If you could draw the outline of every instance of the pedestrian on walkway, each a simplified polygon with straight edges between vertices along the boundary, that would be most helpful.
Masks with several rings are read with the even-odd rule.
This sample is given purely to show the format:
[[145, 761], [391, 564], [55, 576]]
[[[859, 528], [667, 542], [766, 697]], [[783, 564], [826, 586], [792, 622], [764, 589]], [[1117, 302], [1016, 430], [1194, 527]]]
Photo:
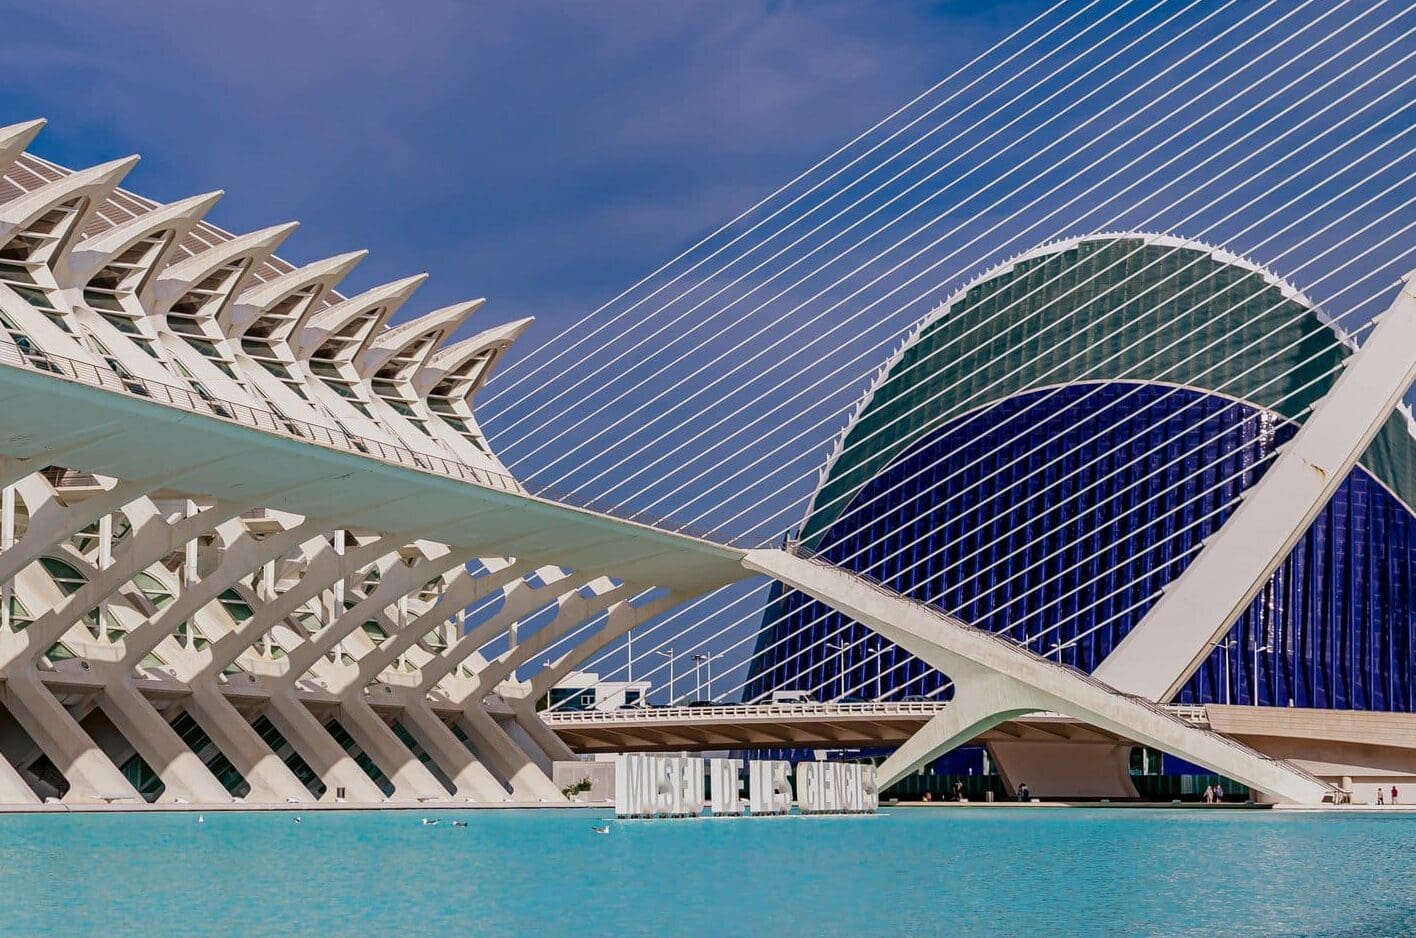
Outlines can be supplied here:
[[1391, 789], [1391, 804], [1394, 805], [1398, 804], [1399, 793], [1397, 788], [1394, 784]]

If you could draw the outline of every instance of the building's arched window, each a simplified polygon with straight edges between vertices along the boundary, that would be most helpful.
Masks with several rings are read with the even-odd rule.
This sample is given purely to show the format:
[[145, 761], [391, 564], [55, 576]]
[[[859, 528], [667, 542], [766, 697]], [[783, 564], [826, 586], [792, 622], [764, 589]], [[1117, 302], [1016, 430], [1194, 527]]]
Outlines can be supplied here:
[[218, 601], [222, 607], [232, 620], [239, 624], [252, 618], [254, 614], [252, 606], [233, 588], [225, 591], [218, 596]]
[[145, 329], [133, 298], [152, 274], [154, 264], [165, 252], [174, 235], [172, 229], [152, 233], [131, 245], [90, 278], [82, 292], [83, 302], [152, 357], [159, 358], [154, 337]]
[[237, 378], [232, 360], [216, 345], [219, 337], [215, 324], [217, 313], [224, 307], [234, 288], [240, 281], [250, 263], [250, 258], [241, 258], [222, 266], [192, 287], [169, 309], [166, 318], [170, 329], [232, 379]]
[[42, 557], [39, 562], [51, 579], [64, 595], [69, 595], [75, 592], [87, 583], [87, 578], [73, 566], [61, 560], [50, 557]]
[[0, 247], [0, 281], [41, 313], [57, 327], [66, 332], [73, 333], [73, 326], [55, 302], [52, 277], [45, 268], [60, 252], [73, 234], [76, 221], [87, 209], [88, 199], [80, 196], [50, 209]]
[[46, 264], [59, 254], [75, 231], [76, 222], [87, 210], [89, 202], [88, 197], [78, 197], [51, 208], [7, 241], [0, 249], [0, 260]]
[[175, 595], [155, 577], [145, 572], [140, 572], [133, 577], [133, 582], [153, 606], [158, 609], [162, 609], [173, 601]]
[[[39, 562], [51, 580], [65, 596], [70, 595], [76, 592], [88, 582], [87, 577], [69, 563], [52, 557], [42, 557]], [[96, 638], [101, 638], [100, 611], [97, 606], [82, 614], [80, 620]]]
[[8, 598], [8, 609], [11, 631], [18, 632], [22, 631], [34, 622], [34, 617], [17, 596], [11, 593]]

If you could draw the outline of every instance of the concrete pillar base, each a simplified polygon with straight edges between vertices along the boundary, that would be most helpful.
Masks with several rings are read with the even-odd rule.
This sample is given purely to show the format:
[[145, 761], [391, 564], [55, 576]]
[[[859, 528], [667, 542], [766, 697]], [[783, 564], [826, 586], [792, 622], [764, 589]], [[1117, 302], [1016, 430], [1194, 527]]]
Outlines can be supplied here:
[[1128, 743], [1115, 743], [1060, 740], [1054, 741], [1021, 740], [1017, 741], [990, 741], [987, 748], [1008, 793], [1015, 794], [1021, 784], [1026, 784], [1032, 794], [1039, 797], [1125, 800], [1140, 798], [1130, 776], [1130, 755], [1134, 746]]
[[318, 719], [301, 703], [292, 697], [276, 694], [269, 701], [265, 714], [291, 745], [320, 777], [328, 788], [321, 800], [332, 801], [338, 799], [338, 790], [343, 788], [345, 801], [375, 804], [386, 802], [383, 792], [353, 759], [334, 740]]
[[380, 768], [394, 785], [394, 792], [387, 800], [399, 802], [429, 802], [450, 800], [452, 795], [362, 699], [345, 700], [340, 709], [340, 720], [361, 748]]
[[252, 803], [301, 803], [313, 801], [315, 797], [256, 733], [243, 717], [214, 685], [200, 683], [193, 686], [187, 707], [191, 715], [242, 775], [251, 789], [246, 800]]
[[71, 785], [63, 801], [76, 803], [96, 803], [117, 801], [142, 804], [144, 800], [122, 773], [42, 683], [33, 669], [21, 668], [7, 675], [4, 687], [5, 703], [18, 722], [55, 765]]
[[404, 710], [404, 723], [408, 730], [452, 780], [457, 789], [456, 798], [460, 800], [497, 803], [511, 800], [510, 793], [437, 716], [426, 707], [415, 704]]
[[99, 705], [108, 718], [163, 781], [165, 787], [159, 801], [172, 802], [180, 799], [192, 803], [227, 803], [234, 800], [226, 789], [140, 693], [128, 682], [120, 680], [108, 684], [100, 696]]
[[505, 779], [517, 801], [539, 801], [564, 802], [565, 797], [546, 774], [532, 760], [526, 753], [520, 750], [500, 726], [480, 705], [474, 704], [464, 709], [461, 721], [477, 754], [497, 773]]

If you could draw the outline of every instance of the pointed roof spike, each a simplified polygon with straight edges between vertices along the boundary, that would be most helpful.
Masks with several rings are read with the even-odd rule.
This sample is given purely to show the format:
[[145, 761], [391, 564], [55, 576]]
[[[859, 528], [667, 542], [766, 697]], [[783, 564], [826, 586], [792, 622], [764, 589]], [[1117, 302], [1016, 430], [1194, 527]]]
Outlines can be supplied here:
[[424, 355], [424, 365], [444, 338], [454, 332], [478, 309], [485, 303], [484, 297], [441, 308], [375, 335], [356, 360], [356, 368], [366, 380], [380, 367], [411, 345], [436, 333], [436, 339]]
[[[124, 178], [140, 159], [137, 154], [78, 171], [54, 180], [0, 206], [0, 245], [5, 244], [47, 212], [58, 205], [79, 197], [88, 197], [88, 204], [82, 216], [75, 218], [70, 227], [70, 232], [81, 232], [88, 217]], [[76, 239], [71, 237], [65, 247], [71, 247]], [[57, 262], [61, 257], [55, 256], [50, 262]]]
[[6, 170], [26, 149], [46, 123], [43, 118], [0, 127], [0, 172]]
[[490, 349], [496, 349], [498, 354], [487, 369], [479, 378], [479, 384], [484, 383], [501, 354], [515, 342], [534, 321], [534, 317], [528, 317], [495, 326], [437, 351], [415, 375], [412, 382], [414, 390], [423, 397], [445, 377], [459, 368], [476, 356]]
[[313, 314], [319, 301], [368, 255], [368, 250], [358, 250], [317, 261], [248, 288], [224, 311], [221, 322], [223, 332], [234, 337], [243, 334], [268, 309], [294, 293], [314, 285], [319, 285], [319, 289], [307, 304], [300, 320], [290, 332], [294, 334]]
[[218, 244], [169, 266], [157, 277], [153, 289], [152, 311], [156, 314], [165, 314], [191, 287], [222, 266], [244, 257], [252, 260], [245, 275], [268, 258], [291, 233], [299, 227], [299, 222], [289, 222], [249, 233]]
[[153, 264], [152, 271], [161, 270], [169, 254], [224, 194], [224, 190], [216, 190], [157, 207], [128, 221], [81, 241], [75, 245], [62, 269], [56, 269], [55, 276], [61, 286], [81, 287], [100, 270], [133, 244], [159, 231], [170, 230], [174, 233], [169, 244]]
[[291, 338], [291, 346], [297, 358], [308, 358], [333, 334], [338, 332], [355, 319], [371, 310], [379, 309], [379, 315], [370, 334], [370, 339], [406, 301], [427, 278], [426, 272], [377, 286], [318, 312]]

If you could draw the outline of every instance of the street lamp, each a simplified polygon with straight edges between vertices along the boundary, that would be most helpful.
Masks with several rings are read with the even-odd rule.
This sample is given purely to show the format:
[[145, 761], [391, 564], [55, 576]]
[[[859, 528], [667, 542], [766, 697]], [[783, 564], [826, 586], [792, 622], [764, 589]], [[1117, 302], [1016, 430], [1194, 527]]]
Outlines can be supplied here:
[[702, 691], [702, 684], [700, 672], [700, 667], [706, 656], [700, 653], [695, 653], [690, 656], [694, 664], [695, 690], [695, 701], [699, 701], [703, 700]]
[[626, 632], [627, 653], [626, 676], [627, 684], [633, 685], [634, 681], [633, 672], [633, 664], [634, 660], [633, 647], [632, 630]]
[[1232, 637], [1223, 642], [1214, 642], [1210, 643], [1212, 647], [1219, 647], [1224, 649], [1224, 703], [1227, 705], [1231, 704], [1230, 677], [1230, 649], [1238, 644], [1238, 638]]
[[668, 705], [672, 706], [674, 702], [675, 668], [674, 661], [674, 650], [671, 646], [667, 651], [660, 650], [656, 652], [659, 655], [668, 658], [669, 666], [669, 670]]
[[1260, 647], [1255, 639], [1255, 646], [1253, 650], [1253, 666], [1252, 681], [1253, 685], [1252, 702], [1252, 706], [1258, 706], [1259, 696], [1258, 662], [1259, 662], [1259, 653], [1272, 651], [1273, 647], [1270, 643]]
[[837, 643], [827, 642], [826, 647], [837, 651], [838, 665], [837, 676], [837, 690], [836, 699], [839, 700], [845, 693], [844, 678], [846, 645], [843, 643]]

